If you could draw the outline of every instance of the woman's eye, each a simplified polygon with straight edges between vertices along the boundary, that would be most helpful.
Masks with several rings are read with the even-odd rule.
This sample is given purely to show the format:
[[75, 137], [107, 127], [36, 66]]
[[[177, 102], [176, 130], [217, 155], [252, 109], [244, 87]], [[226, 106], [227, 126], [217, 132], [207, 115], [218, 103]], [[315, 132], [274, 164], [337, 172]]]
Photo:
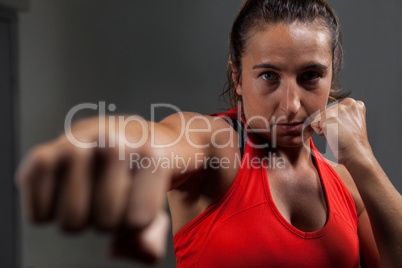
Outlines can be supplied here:
[[276, 73], [272, 72], [266, 72], [268, 73], [264, 73], [262, 76], [263, 79], [267, 81], [275, 81], [279, 79], [278, 75]]
[[305, 73], [302, 76], [302, 80], [306, 80], [308, 81], [317, 79], [321, 77], [321, 74], [317, 72], [311, 71], [309, 71]]

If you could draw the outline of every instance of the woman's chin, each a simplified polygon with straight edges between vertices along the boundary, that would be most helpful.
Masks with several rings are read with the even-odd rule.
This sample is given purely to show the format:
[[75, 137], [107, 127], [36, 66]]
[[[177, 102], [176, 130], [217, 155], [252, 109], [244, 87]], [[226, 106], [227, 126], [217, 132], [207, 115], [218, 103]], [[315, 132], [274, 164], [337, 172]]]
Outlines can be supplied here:
[[295, 148], [303, 146], [305, 146], [309, 147], [309, 140], [312, 134], [312, 133], [307, 132], [299, 135], [279, 135], [279, 134], [274, 137], [270, 135], [258, 135], [261, 136], [259, 137], [268, 142], [270, 148]]
[[300, 136], [279, 136], [281, 137], [277, 137], [276, 141], [272, 142], [271, 144], [274, 148], [276, 147], [289, 148], [293, 148], [300, 147], [304, 145], [308, 145], [308, 138], [302, 139], [302, 137]]

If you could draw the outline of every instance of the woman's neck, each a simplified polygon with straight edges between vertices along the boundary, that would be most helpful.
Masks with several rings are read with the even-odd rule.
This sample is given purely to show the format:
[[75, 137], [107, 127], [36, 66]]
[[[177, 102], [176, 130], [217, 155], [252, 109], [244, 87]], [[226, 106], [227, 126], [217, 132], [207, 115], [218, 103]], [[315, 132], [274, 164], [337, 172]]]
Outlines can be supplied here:
[[286, 164], [287, 168], [293, 168], [306, 167], [310, 166], [313, 162], [312, 161], [312, 156], [310, 144], [310, 140], [308, 140], [305, 145], [307, 146], [302, 145], [297, 147], [282, 147], [278, 146], [274, 148], [269, 148], [269, 152], [276, 157], [282, 159]]

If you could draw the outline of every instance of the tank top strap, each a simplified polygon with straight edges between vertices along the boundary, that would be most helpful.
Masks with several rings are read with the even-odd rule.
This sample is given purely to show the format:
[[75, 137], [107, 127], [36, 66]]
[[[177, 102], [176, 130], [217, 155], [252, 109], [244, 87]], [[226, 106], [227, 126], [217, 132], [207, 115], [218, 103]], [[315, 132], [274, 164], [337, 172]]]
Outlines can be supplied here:
[[357, 231], [357, 214], [355, 204], [353, 199], [349, 191], [339, 176], [334, 169], [329, 163], [321, 154], [317, 149], [314, 144], [311, 137], [310, 139], [311, 149], [318, 169], [320, 174], [322, 183], [325, 184], [326, 195], [328, 204], [331, 208], [332, 212], [336, 214], [340, 218], [346, 222], [352, 228]]

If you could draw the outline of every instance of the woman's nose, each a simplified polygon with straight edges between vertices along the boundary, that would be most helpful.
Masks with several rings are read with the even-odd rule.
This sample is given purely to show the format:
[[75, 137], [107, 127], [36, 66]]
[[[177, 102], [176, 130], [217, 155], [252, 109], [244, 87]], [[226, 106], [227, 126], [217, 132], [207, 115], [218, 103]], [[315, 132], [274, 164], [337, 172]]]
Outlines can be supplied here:
[[286, 116], [291, 117], [295, 115], [299, 110], [301, 106], [297, 83], [296, 81], [288, 81], [283, 84], [283, 85], [280, 103], [279, 108], [284, 112]]

